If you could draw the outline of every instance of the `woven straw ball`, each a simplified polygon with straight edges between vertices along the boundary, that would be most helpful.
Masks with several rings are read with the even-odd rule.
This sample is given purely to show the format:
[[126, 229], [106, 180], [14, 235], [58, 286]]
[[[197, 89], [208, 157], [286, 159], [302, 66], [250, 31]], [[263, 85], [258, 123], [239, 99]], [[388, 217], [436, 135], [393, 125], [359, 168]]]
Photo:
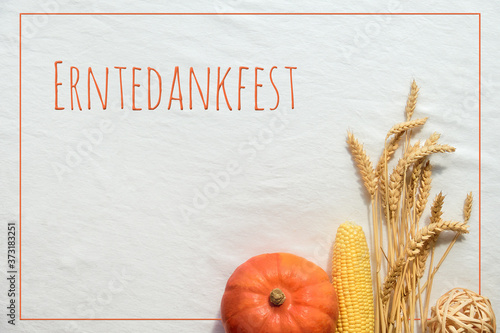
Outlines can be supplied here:
[[489, 299], [474, 292], [463, 288], [455, 288], [446, 293], [438, 299], [436, 306], [431, 309], [432, 313], [429, 325], [431, 332], [438, 333], [456, 333], [460, 332], [469, 333], [479, 332], [490, 333], [496, 332], [496, 319]]

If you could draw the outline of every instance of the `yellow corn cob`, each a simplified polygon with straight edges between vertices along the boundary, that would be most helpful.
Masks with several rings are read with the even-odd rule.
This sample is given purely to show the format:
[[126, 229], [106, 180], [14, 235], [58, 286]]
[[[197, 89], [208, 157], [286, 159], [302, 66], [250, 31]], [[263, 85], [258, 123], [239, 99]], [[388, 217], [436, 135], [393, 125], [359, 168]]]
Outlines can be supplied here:
[[337, 332], [342, 333], [357, 333], [374, 332], [374, 304], [370, 264], [370, 257], [365, 235], [361, 227], [350, 222], [347, 222], [340, 225], [337, 231], [333, 254], [332, 273], [333, 284], [338, 294], [340, 315], [337, 325]]

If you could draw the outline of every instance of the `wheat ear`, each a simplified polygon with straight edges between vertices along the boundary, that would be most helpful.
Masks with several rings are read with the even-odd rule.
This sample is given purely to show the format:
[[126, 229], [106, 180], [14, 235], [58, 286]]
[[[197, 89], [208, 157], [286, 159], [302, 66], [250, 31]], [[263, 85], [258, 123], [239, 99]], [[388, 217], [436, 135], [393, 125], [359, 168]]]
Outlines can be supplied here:
[[464, 216], [464, 222], [468, 222], [470, 218], [472, 209], [472, 205], [473, 199], [472, 192], [470, 192], [467, 196], [465, 201], [464, 204], [463, 214]]
[[438, 141], [440, 137], [440, 134], [436, 132], [435, 132], [426, 140], [424, 145], [428, 146], [432, 145], [437, 144]]
[[416, 106], [419, 89], [415, 81], [416, 80], [413, 80], [405, 109], [406, 115], [407, 120], [410, 120], [412, 116]]
[[358, 142], [358, 141], [351, 132], [348, 132], [347, 141], [351, 151], [351, 153], [358, 168], [361, 174], [364, 185], [372, 197], [374, 195], [377, 187], [377, 181], [372, 163], [366, 153], [364, 149], [362, 144]]
[[420, 182], [420, 186], [418, 192], [418, 198], [415, 205], [415, 220], [418, 222], [425, 208], [431, 188], [432, 174], [432, 166], [428, 160], [422, 170]]
[[424, 118], [417, 119], [415, 120], [411, 120], [397, 124], [391, 128], [387, 134], [386, 139], [386, 140], [392, 135], [398, 135], [396, 134], [407, 132], [407, 131], [420, 126], [423, 126], [426, 122], [428, 118], [426, 117]]
[[441, 192], [436, 196], [431, 209], [431, 218], [430, 216], [431, 223], [435, 223], [439, 221], [440, 220], [443, 213], [442, 210], [443, 205], [445, 196]]
[[417, 193], [418, 189], [418, 185], [421, 179], [422, 174], [422, 170], [424, 166], [424, 159], [422, 159], [414, 163], [407, 187], [405, 202], [407, 203], [407, 212], [409, 212], [413, 209], [415, 202], [415, 197]]

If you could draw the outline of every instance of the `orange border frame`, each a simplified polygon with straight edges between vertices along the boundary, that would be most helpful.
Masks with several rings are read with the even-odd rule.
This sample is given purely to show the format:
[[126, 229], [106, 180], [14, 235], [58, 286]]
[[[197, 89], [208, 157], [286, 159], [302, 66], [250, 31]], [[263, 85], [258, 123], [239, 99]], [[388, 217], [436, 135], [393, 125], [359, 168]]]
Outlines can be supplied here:
[[19, 320], [76, 320], [80, 321], [107, 320], [112, 321], [121, 320], [156, 321], [187, 320], [200, 321], [220, 320], [220, 318], [91, 318], [22, 318], [21, 313], [21, 255], [21, 189], [21, 107], [22, 97], [21, 93], [22, 61], [22, 42], [21, 38], [22, 28], [22, 15], [84, 15], [86, 16], [95, 15], [123, 16], [128, 15], [156, 15], [160, 16], [171, 15], [187, 15], [194, 16], [211, 15], [215, 16], [220, 15], [231, 15], [236, 16], [240, 15], [281, 16], [287, 15], [294, 16], [323, 16], [327, 15], [338, 16], [357, 15], [355, 16], [384, 15], [413, 16], [411, 15], [440, 16], [449, 15], [453, 16], [457, 15], [464, 16], [478, 16], [478, 25], [479, 73], [479, 98], [478, 102], [479, 120], [479, 148], [478, 152], [479, 164], [479, 175], [478, 184], [479, 198], [478, 202], [479, 214], [479, 282], [478, 291], [481, 295], [481, 13], [381, 13], [283, 13], [188, 13], [184, 12], [180, 13], [33, 13], [28, 12], [24, 13], [19, 13]]

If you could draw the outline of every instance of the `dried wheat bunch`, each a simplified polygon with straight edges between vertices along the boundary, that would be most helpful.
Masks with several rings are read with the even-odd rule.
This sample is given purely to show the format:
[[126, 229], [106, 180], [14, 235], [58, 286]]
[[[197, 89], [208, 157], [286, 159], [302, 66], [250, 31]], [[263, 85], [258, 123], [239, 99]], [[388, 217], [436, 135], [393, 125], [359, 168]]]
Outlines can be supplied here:
[[[459, 236], [468, 232], [468, 223], [472, 207], [472, 194], [467, 195], [464, 206], [464, 221], [450, 221], [442, 219], [445, 196], [439, 193], [433, 202], [429, 221], [420, 221], [428, 201], [431, 189], [432, 169], [429, 157], [437, 153], [451, 153], [456, 149], [449, 145], [438, 143], [440, 137], [439, 133], [434, 133], [422, 143], [418, 141], [411, 143], [413, 130], [426, 124], [427, 118], [412, 119], [416, 106], [419, 88], [413, 80], [405, 109], [405, 121], [394, 125], [388, 132], [385, 138], [384, 149], [375, 167], [361, 144], [351, 131], [347, 136], [347, 142], [350, 148], [351, 154], [371, 199], [373, 235], [376, 262], [375, 279], [375, 313], [376, 323], [375, 332], [415, 332], [415, 326], [417, 309], [422, 316], [421, 329], [424, 333], [428, 325], [426, 319], [429, 308], [430, 293], [434, 276]], [[455, 233], [455, 237], [450, 243], [442, 258], [434, 266], [434, 246], [441, 233], [446, 231]], [[393, 168], [389, 171], [389, 163], [400, 149], [401, 155]], [[429, 268], [428, 277], [424, 277], [427, 266]]]

